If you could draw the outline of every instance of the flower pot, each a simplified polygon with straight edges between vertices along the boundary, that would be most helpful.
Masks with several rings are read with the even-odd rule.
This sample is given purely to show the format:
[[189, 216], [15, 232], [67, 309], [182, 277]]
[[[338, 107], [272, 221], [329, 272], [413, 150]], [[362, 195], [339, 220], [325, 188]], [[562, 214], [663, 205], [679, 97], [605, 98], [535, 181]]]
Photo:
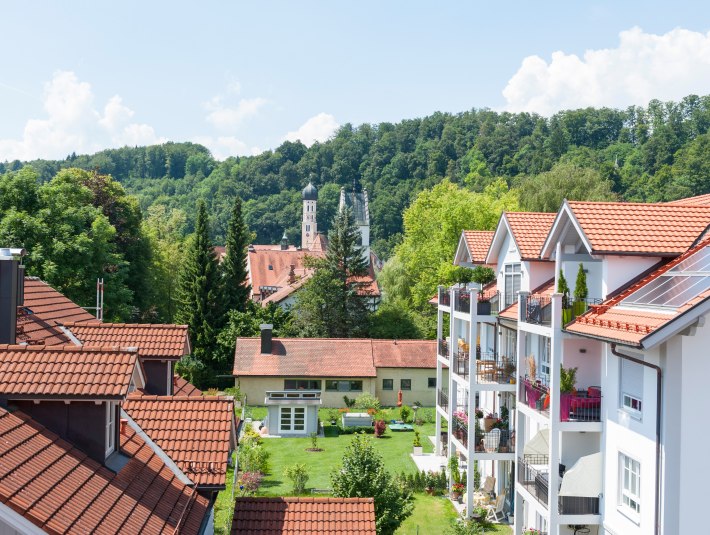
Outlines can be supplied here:
[[413, 453], [415, 456], [419, 456], [423, 454], [423, 447], [419, 446], [414, 446], [413, 449]]
[[462, 493], [460, 492], [453, 492], [452, 490], [451, 494], [451, 498], [455, 501], [459, 501], [461, 499]]
[[430, 496], [434, 494], [434, 489], [432, 488], [427, 487], [426, 489], [425, 487], [425, 492]]
[[484, 418], [483, 420], [485, 433], [486, 432], [490, 432], [493, 427], [493, 425], [496, 421], [498, 419], [494, 418]]
[[477, 307], [477, 311], [478, 315], [490, 315], [491, 313], [491, 305], [490, 301], [479, 301]]

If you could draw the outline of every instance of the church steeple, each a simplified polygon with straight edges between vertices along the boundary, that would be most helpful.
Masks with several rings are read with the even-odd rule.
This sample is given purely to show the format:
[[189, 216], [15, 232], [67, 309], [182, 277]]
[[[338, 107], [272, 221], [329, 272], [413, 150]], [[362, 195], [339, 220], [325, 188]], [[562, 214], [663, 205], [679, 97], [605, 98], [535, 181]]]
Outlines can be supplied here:
[[308, 185], [302, 190], [303, 207], [302, 226], [302, 234], [301, 247], [304, 249], [310, 249], [317, 233], [317, 222], [316, 213], [318, 192], [316, 187], [309, 181]]

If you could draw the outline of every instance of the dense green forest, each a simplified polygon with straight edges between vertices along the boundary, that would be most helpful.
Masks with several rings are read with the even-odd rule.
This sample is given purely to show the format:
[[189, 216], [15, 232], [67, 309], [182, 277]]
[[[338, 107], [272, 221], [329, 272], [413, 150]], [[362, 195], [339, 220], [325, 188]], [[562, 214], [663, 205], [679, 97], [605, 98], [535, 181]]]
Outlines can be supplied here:
[[143, 212], [155, 205], [182, 209], [186, 215], [184, 233], [193, 232], [196, 200], [206, 198], [213, 239], [223, 244], [232, 200], [236, 194], [245, 200], [244, 219], [260, 243], [277, 242], [285, 230], [294, 244], [300, 239], [300, 190], [311, 178], [320, 189], [319, 227], [327, 231], [337, 206], [339, 188], [358, 182], [370, 192], [373, 249], [386, 259], [403, 237], [403, 213], [419, 193], [446, 179], [477, 192], [501, 176], [511, 188], [519, 188], [521, 209], [556, 210], [562, 187], [567, 197], [651, 201], [667, 200], [710, 191], [710, 96], [689, 96], [678, 102], [651, 101], [647, 107], [632, 106], [625, 110], [591, 108], [561, 112], [547, 118], [535, 114], [498, 112], [480, 108], [457, 114], [436, 113], [428, 117], [374, 125], [343, 125], [331, 140], [308, 147], [298, 142], [287, 142], [260, 155], [215, 161], [205, 147], [190, 143], [168, 143], [157, 146], [105, 150], [93, 155], [71, 155], [62, 161], [7, 162], [0, 165], [0, 173], [31, 165], [46, 183], [62, 168], [76, 167], [111, 175], [136, 197]]

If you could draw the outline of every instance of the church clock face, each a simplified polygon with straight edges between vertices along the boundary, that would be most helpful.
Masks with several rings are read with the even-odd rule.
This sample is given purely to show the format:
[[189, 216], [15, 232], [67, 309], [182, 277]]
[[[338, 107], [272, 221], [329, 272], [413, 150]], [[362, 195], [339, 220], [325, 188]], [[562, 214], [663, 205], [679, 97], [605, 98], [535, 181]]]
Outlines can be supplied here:
[[306, 235], [308, 238], [310, 235], [310, 233], [307, 232]]

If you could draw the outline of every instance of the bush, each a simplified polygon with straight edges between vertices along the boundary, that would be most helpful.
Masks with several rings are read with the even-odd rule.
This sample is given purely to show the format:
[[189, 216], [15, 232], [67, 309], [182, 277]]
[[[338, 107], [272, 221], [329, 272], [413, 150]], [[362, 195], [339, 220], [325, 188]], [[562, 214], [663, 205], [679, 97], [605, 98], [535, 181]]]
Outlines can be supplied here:
[[262, 474], [268, 473], [270, 453], [263, 446], [254, 440], [242, 440], [239, 446], [238, 452], [239, 458], [239, 465], [242, 470], [246, 472], [259, 472]]
[[339, 434], [344, 435], [365, 433], [366, 434], [372, 434], [375, 432], [375, 428], [372, 426], [355, 426], [351, 427], [339, 427]]
[[238, 481], [241, 490], [250, 493], [255, 493], [258, 489], [264, 476], [261, 473], [253, 471], [244, 471]]
[[377, 420], [374, 427], [375, 437], [379, 437], [383, 436], [386, 430], [386, 422], [383, 420]]
[[380, 410], [381, 406], [380, 401], [376, 397], [369, 393], [365, 392], [359, 396], [355, 399], [354, 404], [355, 408], [366, 411], [372, 409], [376, 412]]
[[284, 476], [289, 478], [293, 484], [293, 494], [303, 494], [305, 491], [305, 486], [309, 478], [305, 464], [296, 464], [286, 468], [284, 471]]
[[334, 421], [337, 423], [339, 419], [341, 414], [338, 410], [338, 409], [331, 408], [326, 411], [326, 418], [327, 418], [329, 422]]
[[356, 400], [354, 399], [349, 398], [347, 395], [344, 395], [343, 398], [344, 403], [348, 409], [354, 407], [355, 403]]
[[402, 421], [406, 423], [410, 423], [412, 415], [412, 411], [408, 406], [404, 405], [400, 408], [400, 418]]
[[225, 389], [224, 391], [225, 395], [233, 397], [235, 401], [241, 402], [243, 399], [243, 395], [239, 387], [233, 386], [235, 387], [230, 387]]

